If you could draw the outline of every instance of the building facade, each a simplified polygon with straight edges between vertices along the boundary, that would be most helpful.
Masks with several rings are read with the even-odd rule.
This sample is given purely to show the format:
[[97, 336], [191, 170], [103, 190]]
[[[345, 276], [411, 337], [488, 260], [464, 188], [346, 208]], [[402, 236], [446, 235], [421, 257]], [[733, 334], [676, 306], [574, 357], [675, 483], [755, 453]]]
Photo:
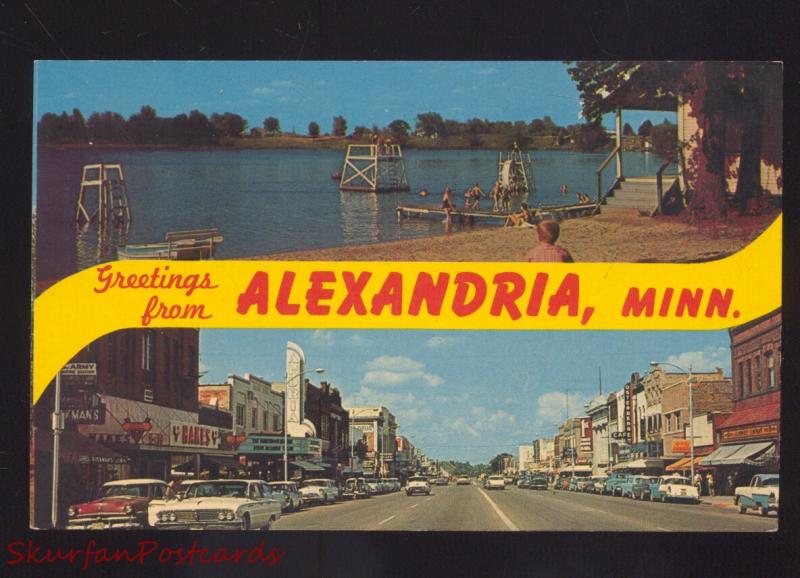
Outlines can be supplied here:
[[520, 445], [518, 449], [519, 457], [518, 456], [519, 471], [531, 471], [534, 469], [533, 450], [533, 445]]
[[332, 387], [328, 381], [321, 381], [319, 387], [312, 384], [309, 380], [305, 380], [305, 399], [304, 404], [305, 418], [313, 423], [321, 442], [322, 464], [325, 468], [325, 475], [333, 479], [340, 479], [342, 469], [349, 458], [349, 414], [342, 406], [341, 394], [337, 388]]
[[393, 477], [396, 473], [396, 442], [398, 425], [394, 416], [386, 407], [381, 406], [377, 407], [358, 407], [349, 409], [350, 424], [362, 431], [367, 445], [367, 457], [362, 463], [364, 473], [378, 477]]

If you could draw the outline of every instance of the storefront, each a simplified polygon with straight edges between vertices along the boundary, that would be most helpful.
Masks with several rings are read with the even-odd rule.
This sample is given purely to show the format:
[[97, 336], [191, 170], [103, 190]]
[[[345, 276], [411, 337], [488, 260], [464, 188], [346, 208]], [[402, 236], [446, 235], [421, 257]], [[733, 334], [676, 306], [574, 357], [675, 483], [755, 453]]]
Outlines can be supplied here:
[[321, 476], [325, 471], [325, 464], [319, 462], [321, 455], [321, 440], [317, 438], [284, 436], [279, 434], [250, 434], [238, 445], [237, 452], [242, 460], [246, 463], [250, 471], [257, 473], [260, 478], [268, 480], [282, 480], [284, 476], [284, 451], [289, 458], [288, 479], [299, 480]]

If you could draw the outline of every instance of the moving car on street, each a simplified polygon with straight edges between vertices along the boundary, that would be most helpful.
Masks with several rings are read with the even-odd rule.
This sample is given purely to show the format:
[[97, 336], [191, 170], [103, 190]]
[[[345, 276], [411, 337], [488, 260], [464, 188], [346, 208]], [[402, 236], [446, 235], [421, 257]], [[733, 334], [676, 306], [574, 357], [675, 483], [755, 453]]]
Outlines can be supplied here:
[[471, 479], [467, 476], [461, 476], [456, 480], [456, 485], [470, 485], [471, 483]]
[[489, 490], [494, 489], [505, 489], [505, 481], [503, 475], [493, 475], [488, 477], [487, 477], [484, 485], [485, 489]]
[[682, 476], [665, 476], [660, 479], [658, 494], [662, 502], [675, 501], [685, 501], [695, 503], [699, 503], [700, 501], [697, 488], [692, 484], [691, 480]]
[[408, 482], [406, 486], [406, 492], [407, 496], [420, 493], [422, 494], [429, 495], [431, 491], [429, 482], [427, 478], [423, 476], [412, 476], [408, 478]]
[[160, 529], [191, 530], [219, 529], [240, 530], [270, 529], [272, 523], [281, 517], [282, 494], [273, 494], [267, 482], [260, 480], [222, 479], [224, 480], [209, 480], [194, 484], [188, 489], [183, 499], [151, 505], [148, 511], [148, 520], [153, 527]]
[[529, 485], [530, 489], [541, 490], [548, 490], [548, 478], [545, 476], [539, 475], [532, 477]]
[[145, 478], [119, 480], [105, 483], [101, 489], [100, 496], [95, 500], [70, 506], [67, 512], [68, 516], [67, 529], [95, 530], [108, 529], [137, 529], [146, 528], [148, 523], [147, 514], [149, 501], [163, 498], [167, 489], [167, 484], [161, 480]]
[[745, 514], [750, 509], [757, 509], [762, 516], [767, 516], [770, 511], [779, 512], [779, 474], [758, 474], [752, 478], [749, 486], [743, 486], [735, 488], [734, 504], [738, 506], [740, 513]]
[[302, 495], [304, 503], [311, 503], [330, 504], [335, 503], [339, 494], [339, 490], [333, 480], [320, 478], [318, 479], [310, 479], [306, 480], [301, 483], [300, 492]]
[[285, 497], [283, 508], [283, 512], [292, 511], [297, 511], [303, 506], [303, 497], [299, 490], [296, 482], [285, 482], [277, 481], [275, 482], [269, 482], [269, 487], [274, 494], [283, 494]]

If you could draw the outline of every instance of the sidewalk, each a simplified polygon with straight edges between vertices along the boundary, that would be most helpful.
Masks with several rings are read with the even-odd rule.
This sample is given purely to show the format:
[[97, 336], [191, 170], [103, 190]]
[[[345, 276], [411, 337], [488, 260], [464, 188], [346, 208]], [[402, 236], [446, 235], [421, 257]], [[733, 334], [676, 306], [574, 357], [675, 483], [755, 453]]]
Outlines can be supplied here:
[[724, 509], [731, 509], [736, 510], [737, 508], [733, 503], [733, 496], [716, 496], [712, 497], [706, 496], [701, 496], [701, 505]]

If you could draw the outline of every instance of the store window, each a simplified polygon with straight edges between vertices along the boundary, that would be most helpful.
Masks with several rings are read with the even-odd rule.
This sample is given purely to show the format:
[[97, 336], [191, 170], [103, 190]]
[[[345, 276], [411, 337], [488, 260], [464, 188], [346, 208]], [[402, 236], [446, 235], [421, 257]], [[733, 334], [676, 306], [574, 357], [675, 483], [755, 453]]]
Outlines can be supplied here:
[[236, 404], [236, 424], [243, 427], [245, 426], [245, 408], [244, 404]]

